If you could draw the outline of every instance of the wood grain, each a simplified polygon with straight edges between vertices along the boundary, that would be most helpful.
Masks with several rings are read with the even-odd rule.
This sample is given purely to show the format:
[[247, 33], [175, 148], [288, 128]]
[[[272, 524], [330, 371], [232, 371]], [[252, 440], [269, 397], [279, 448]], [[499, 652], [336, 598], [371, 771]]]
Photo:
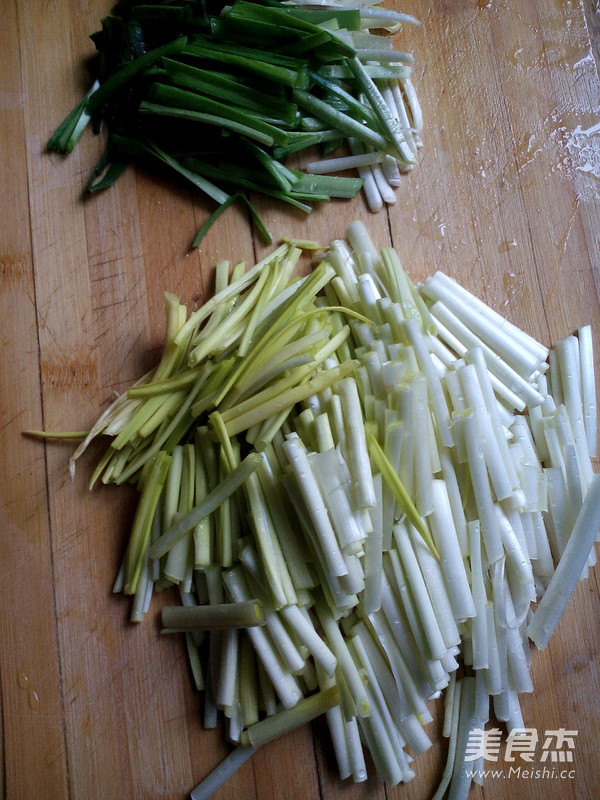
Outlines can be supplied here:
[[[43, 445], [21, 437], [23, 428], [86, 428], [111, 399], [154, 363], [163, 335], [163, 293], [172, 290], [193, 308], [212, 291], [212, 268], [219, 258], [252, 262], [266, 249], [253, 238], [242, 210], [232, 208], [220, 219], [195, 253], [186, 246], [211, 206], [188, 189], [133, 169], [107, 193], [83, 200], [80, 190], [102, 146], [91, 134], [66, 160], [43, 151], [49, 134], [86, 87], [84, 60], [94, 52], [88, 36], [111, 6], [102, 0], [3, 0], [0, 33], [2, 157], [0, 161], [1, 467], [0, 591], [1, 791], [5, 800], [72, 800], [121, 797], [139, 800], [181, 800], [228, 751], [220, 731], [202, 731], [200, 699], [191, 688], [182, 642], [160, 638], [152, 616], [143, 626], [128, 624], [128, 601], [110, 593], [133, 512], [133, 495], [113, 488], [86, 491], [95, 453], [84, 457], [73, 482], [68, 475], [69, 444]], [[360, 198], [319, 208], [310, 217], [258, 200], [274, 236], [290, 235], [327, 241], [342, 235], [349, 222], [363, 217], [378, 244], [393, 242], [415, 281], [441, 268], [548, 345], [585, 323], [599, 331], [600, 185], [599, 80], [589, 31], [597, 33], [597, 5], [548, 0], [447, 0], [428, 4], [407, 0], [400, 9], [421, 17], [422, 27], [401, 33], [402, 47], [416, 54], [415, 80], [426, 119], [425, 145], [417, 168], [404, 181], [388, 211], [372, 216]], [[597, 750], [600, 739], [598, 568], [578, 589], [548, 650], [533, 653], [534, 694], [522, 698], [526, 725], [539, 729], [578, 729], [572, 778], [490, 779], [472, 798], [543, 797], [549, 800], [589, 800], [600, 797]], [[217, 794], [216, 800], [426, 800], [435, 788], [445, 754], [437, 719], [428, 728], [434, 746], [416, 761], [417, 779], [393, 790], [372, 779], [362, 785], [339, 782], [326, 733], [320, 721], [263, 749]]]

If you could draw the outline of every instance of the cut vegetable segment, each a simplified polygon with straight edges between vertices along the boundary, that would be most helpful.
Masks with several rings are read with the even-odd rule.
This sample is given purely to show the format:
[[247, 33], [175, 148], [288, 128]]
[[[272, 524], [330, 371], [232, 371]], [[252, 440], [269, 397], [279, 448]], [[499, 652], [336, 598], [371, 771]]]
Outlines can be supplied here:
[[[383, 20], [370, 9], [344, 6], [329, 9], [309, 8], [279, 0], [264, 3], [245, 0], [199, 10], [193, 2], [179, 8], [166, 0], [141, 5], [133, 0], [121, 0], [92, 38], [100, 55], [98, 74], [89, 92], [64, 119], [48, 142], [48, 149], [69, 154], [91, 121], [96, 132], [104, 121], [109, 133], [107, 147], [85, 188], [96, 192], [113, 185], [131, 162], [152, 164], [157, 158], [213, 199], [221, 213], [229, 207], [229, 195], [255, 191], [310, 212], [314, 203], [355, 196], [364, 186], [362, 167], [357, 178], [302, 173], [300, 186], [272, 182], [278, 167], [288, 155], [320, 143], [326, 156], [349, 145], [349, 137], [385, 156], [385, 170], [373, 163], [364, 189], [374, 210], [372, 177], [377, 179], [380, 202], [393, 203], [401, 172], [414, 165], [421, 142], [419, 109], [414, 88], [409, 82], [413, 56], [392, 49], [391, 36], [408, 16], [382, 10]], [[253, 207], [251, 217], [266, 241], [270, 238]], [[264, 158], [249, 149], [251, 143], [265, 148]], [[136, 37], [127, 34], [130, 18], [135, 19]], [[211, 225], [217, 217], [210, 213], [204, 225]], [[191, 246], [198, 246], [202, 237], [195, 237]]]
[[[75, 460], [98, 434], [113, 438], [95, 473], [107, 483], [135, 482], [141, 496], [116, 590], [133, 595], [131, 619], [140, 623], [148, 612], [154, 591], [176, 585], [182, 605], [163, 609], [164, 631], [184, 631], [194, 681], [206, 694], [206, 724], [214, 725], [222, 712], [229, 740], [241, 745], [223, 765], [224, 776], [258, 747], [321, 714], [325, 716], [342, 776], [366, 780], [365, 748], [379, 776], [390, 783], [411, 780], [419, 770], [403, 750], [407, 744], [415, 757], [427, 748], [428, 701], [447, 692], [445, 732], [450, 738], [449, 758], [438, 793], [465, 798], [472, 781], [464, 764], [470, 729], [485, 728], [491, 709], [511, 730], [524, 725], [518, 693], [533, 691], [528, 641], [543, 649], [559, 623], [577, 582], [588, 574], [600, 525], [600, 478], [593, 474], [589, 456], [594, 430], [589, 334], [584, 328], [547, 353], [522, 331], [511, 346], [499, 346], [496, 315], [469, 299], [467, 314], [452, 313], [428, 286], [414, 287], [392, 248], [377, 249], [362, 223], [353, 223], [346, 236], [319, 253], [319, 264], [306, 278], [293, 277], [302, 243], [288, 240], [253, 267], [218, 265], [215, 297], [189, 316], [177, 297], [167, 294], [167, 337], [160, 363], [102, 415], [75, 453]], [[218, 783], [220, 770], [198, 790], [200, 798]], [[467, 326], [475, 314], [486, 320], [476, 334]], [[461, 289], [447, 290], [464, 299]]]

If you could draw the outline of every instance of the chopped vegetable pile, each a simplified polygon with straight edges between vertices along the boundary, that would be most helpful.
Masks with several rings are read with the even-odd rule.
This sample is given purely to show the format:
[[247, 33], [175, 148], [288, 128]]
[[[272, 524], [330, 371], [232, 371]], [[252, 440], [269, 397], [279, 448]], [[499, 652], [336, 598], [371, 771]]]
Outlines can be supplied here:
[[[112, 186], [132, 160], [172, 169], [207, 195], [218, 205], [193, 240], [195, 247], [214, 218], [238, 198], [245, 199], [264, 238], [271, 241], [245, 193], [258, 192], [310, 213], [314, 202], [354, 197], [364, 186], [368, 206], [375, 211], [394, 200], [401, 173], [415, 166], [417, 150], [421, 146], [422, 120], [417, 96], [411, 80], [412, 54], [396, 51], [390, 34], [405, 23], [418, 24], [412, 16], [371, 6], [346, 8], [344, 3], [314, 7], [304, 2], [236, 0], [231, 4], [182, 0], [176, 5], [168, 1], [119, 0], [114, 15], [103, 18], [101, 30], [91, 36], [98, 50], [96, 82], [49, 139], [49, 149], [65, 154], [72, 150], [90, 121], [96, 131], [103, 122], [110, 133], [105, 152], [86, 187], [90, 192]], [[295, 153], [313, 152], [308, 173], [285, 165], [287, 157]], [[324, 155], [340, 152], [335, 158], [315, 159], [313, 150], [318, 145]], [[324, 174], [358, 169], [359, 177]]]
[[378, 777], [394, 785], [418, 774], [417, 756], [430, 746], [428, 701], [446, 692], [444, 734], [448, 739], [448, 762], [435, 798], [467, 798], [471, 781], [464, 762], [469, 729], [484, 728], [492, 713], [511, 730], [524, 727], [518, 694], [532, 691], [529, 640], [541, 650], [548, 644], [577, 582], [588, 574], [600, 525], [600, 478], [590, 468], [597, 437], [591, 330], [586, 326], [548, 350], [439, 271], [418, 287], [412, 284], [392, 247], [375, 248], [362, 222], [355, 222], [344, 239], [334, 240], [307, 277], [295, 277], [301, 247], [288, 240], [255, 266], [217, 264], [215, 296], [190, 314], [174, 295], [167, 294], [167, 335], [160, 362], [103, 413], [73, 456], [73, 465], [92, 439], [103, 434], [112, 439], [90, 482], [135, 483], [141, 496], [115, 590], [132, 596], [132, 621], [143, 621], [153, 592], [176, 586], [182, 602], [162, 610], [163, 632], [183, 632], [196, 687], [204, 692], [204, 724], [212, 728], [223, 714], [232, 755], [191, 794], [195, 800], [208, 797], [258, 746], [324, 713], [342, 779], [366, 780], [368, 750]]

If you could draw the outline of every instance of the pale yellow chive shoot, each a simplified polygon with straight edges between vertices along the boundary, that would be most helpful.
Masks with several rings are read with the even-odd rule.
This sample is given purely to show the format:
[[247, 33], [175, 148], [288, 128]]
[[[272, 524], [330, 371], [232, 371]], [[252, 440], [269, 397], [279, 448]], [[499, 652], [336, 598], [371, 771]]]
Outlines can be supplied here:
[[183, 390], [179, 390], [163, 397], [158, 395], [157, 399], [163, 399], [159, 406], [149, 418], [142, 424], [134, 435], [134, 440], [138, 439], [142, 440], [146, 439], [161, 426], [163, 422], [173, 417], [179, 410], [186, 397], [186, 392]]
[[301, 239], [284, 237], [282, 239], [283, 242], [288, 244], [292, 247], [298, 248], [302, 250], [307, 250], [312, 251], [323, 250], [327, 248], [314, 240]]
[[221, 387], [215, 400], [215, 405], [219, 405], [231, 389], [243, 376], [248, 374], [256, 365], [264, 360], [266, 351], [275, 346], [279, 349], [291, 340], [296, 328], [305, 324], [304, 313], [315, 297], [334, 276], [334, 269], [325, 262], [321, 262], [307, 278], [300, 281], [295, 289], [273, 316], [274, 317], [256, 339], [246, 356], [232, 372]]
[[[214, 295], [218, 294], [227, 287], [230, 281], [230, 260], [224, 259], [216, 262], [214, 271], [215, 275]], [[218, 325], [221, 320], [227, 313], [232, 303], [236, 299], [231, 299], [230, 301], [221, 303], [211, 314], [209, 319], [204, 327], [204, 329]], [[233, 281], [235, 276], [235, 268], [231, 274], [231, 281]], [[243, 275], [243, 271], [239, 276]]]
[[257, 659], [251, 642], [248, 637], [243, 637], [240, 643], [240, 655], [239, 686], [238, 690], [241, 721], [242, 727], [245, 728], [259, 721], [260, 715], [259, 703], [260, 699], [259, 693]]
[[343, 305], [319, 305], [313, 309], [303, 311], [303, 318], [307, 318], [315, 314], [319, 314], [325, 312], [338, 312], [358, 320], [368, 325], [374, 329], [377, 329], [377, 323], [372, 319], [357, 311], [356, 310]]
[[264, 267], [274, 260], [286, 254], [289, 249], [289, 245], [283, 244], [276, 250], [260, 261], [238, 279], [234, 281], [207, 301], [196, 311], [192, 313], [177, 335], [175, 341], [179, 343], [184, 340], [185, 336], [189, 335], [199, 328], [200, 324], [222, 303], [234, 297], [254, 282]]
[[277, 319], [279, 312], [288, 308], [288, 304], [310, 277], [309, 275], [292, 278], [291, 272], [287, 271], [293, 263], [291, 259], [286, 259], [277, 285], [277, 289], [266, 305], [260, 320], [261, 328], [261, 337], [270, 325], [277, 323]]
[[167, 528], [171, 526], [176, 515], [178, 508], [179, 497], [183, 467], [183, 449], [181, 445], [177, 445], [173, 450], [171, 454], [171, 461], [166, 481], [163, 503], [163, 516], [164, 524]]
[[186, 311], [185, 307], [181, 305], [177, 296], [167, 291], [164, 296], [167, 319], [166, 324], [165, 345], [162, 352], [161, 358], [152, 375], [153, 381], [160, 381], [170, 376], [180, 364], [185, 353], [187, 341], [184, 337], [180, 343], [176, 343], [175, 339], [185, 322]]
[[261, 313], [260, 318], [261, 323], [271, 315], [275, 309], [279, 307], [293, 292], [293, 286], [302, 282], [302, 279], [298, 280], [297, 276], [294, 276], [294, 271], [302, 255], [302, 250], [297, 246], [291, 246], [289, 250], [285, 256], [278, 260], [279, 267], [277, 279], [273, 285], [272, 291]]
[[[171, 469], [165, 490], [165, 494], [173, 493], [173, 504], [176, 505], [176, 510], [171, 520], [163, 522], [167, 527], [180, 516], [190, 511], [193, 506], [193, 495], [194, 479], [193, 472], [195, 465], [193, 445], [178, 445], [173, 449]], [[184, 586], [191, 555], [192, 533], [191, 531], [168, 551], [163, 568], [164, 576], [174, 583]], [[182, 452], [178, 458], [181, 462], [181, 466], [178, 465], [179, 473], [172, 486], [170, 480], [170, 475], [173, 470], [175, 456], [178, 451]]]
[[239, 460], [231, 440], [227, 433], [222, 416], [217, 410], [211, 414], [211, 422], [221, 448], [222, 456], [227, 470], [231, 472], [238, 464]]
[[250, 726], [242, 734], [242, 745], [256, 748], [312, 721], [339, 703], [339, 692], [336, 685], [316, 693], [300, 701], [294, 708], [283, 710]]
[[202, 519], [210, 515], [228, 498], [243, 485], [246, 480], [260, 465], [261, 458], [259, 454], [251, 453], [211, 492], [207, 495], [205, 499], [187, 514], [180, 517], [150, 548], [150, 558], [159, 558], [166, 554], [173, 545], [189, 531], [193, 529]]
[[426, 304], [405, 272], [396, 250], [391, 247], [381, 247], [382, 271], [384, 275], [384, 280], [389, 296], [400, 304], [405, 319], [415, 319], [419, 321], [423, 330], [433, 334], [436, 332], [436, 327]]
[[252, 289], [238, 301], [235, 307], [221, 322], [218, 327], [205, 336], [202, 330], [194, 340], [192, 350], [190, 354], [190, 364], [198, 364], [209, 356], [222, 351], [238, 339], [245, 326], [245, 321], [258, 301], [269, 279], [270, 271], [265, 269], [260, 275]]
[[143, 427], [152, 419], [157, 419], [157, 415], [165, 413], [169, 413], [169, 409], [173, 409], [173, 398], [176, 407], [179, 404], [181, 399], [185, 396], [184, 392], [180, 390], [173, 394], [157, 395], [146, 398], [144, 402], [140, 404], [135, 412], [112, 441], [111, 445], [115, 450], [119, 450], [127, 444], [140, 438]]
[[385, 454], [376, 439], [371, 432], [368, 436], [368, 448], [375, 465], [382, 475], [384, 480], [393, 492], [404, 514], [421, 536], [434, 556], [439, 560], [439, 554], [428, 529], [416, 509], [413, 502], [396, 472], [392, 468]]
[[201, 631], [220, 630], [231, 628], [246, 628], [265, 624], [265, 617], [261, 603], [256, 600], [238, 602], [191, 606], [164, 606], [161, 613], [161, 621], [165, 632]]
[[242, 393], [240, 387], [252, 385], [255, 375], [260, 375], [265, 363], [270, 362], [291, 342], [293, 344], [295, 336], [300, 328], [304, 328], [304, 320], [298, 315], [283, 332], [279, 332], [276, 337], [267, 340], [260, 337], [258, 344], [253, 343], [249, 353], [243, 359], [232, 362], [232, 366], [223, 377], [212, 398], [212, 405], [224, 412], [237, 403], [240, 394], [247, 393], [246, 389]]
[[[233, 504], [229, 496], [217, 507], [215, 515], [215, 560], [218, 565], [223, 568], [229, 567], [233, 564], [234, 556], [233, 549], [234, 537], [237, 532], [237, 526], [235, 526], [235, 512]], [[221, 480], [227, 476], [228, 472], [221, 455], [218, 474]]]
[[143, 557], [143, 563], [134, 596], [132, 606], [130, 617], [130, 621], [135, 622], [142, 622], [148, 610], [153, 591], [152, 570], [151, 564], [146, 553]]
[[199, 651], [194, 639], [193, 633], [185, 633], [186, 650], [188, 655], [188, 661], [194, 684], [196, 691], [203, 691], [206, 687], [205, 678]]
[[[210, 516], [197, 523], [193, 528], [194, 558], [195, 568], [201, 568], [211, 563], [213, 546], [212, 537], [212, 526]], [[203, 443], [197, 432], [195, 449], [196, 453], [194, 506], [204, 499], [208, 493], [208, 470], [202, 453]]]
[[[258, 429], [254, 441], [255, 449], [259, 452], [264, 451], [272, 442], [275, 437], [283, 427], [289, 415], [289, 408], [282, 411], [257, 425]], [[252, 439], [248, 436], [248, 441], [252, 442]]]
[[197, 371], [193, 370], [188, 370], [160, 381], [152, 381], [148, 383], [137, 386], [133, 386], [128, 389], [127, 394], [128, 398], [144, 398], [149, 396], [171, 392], [184, 388], [192, 384], [197, 378]]
[[[207, 335], [216, 329], [231, 311], [238, 297], [234, 296], [220, 303], [218, 307], [214, 309], [206, 323], [198, 330], [194, 334], [190, 334], [193, 346], [198, 335]], [[229, 261], [217, 262], [215, 269], [215, 294], [219, 293], [228, 286], [229, 280]], [[245, 264], [242, 262], [235, 265], [231, 274], [231, 283], [244, 276], [245, 269]]]
[[86, 439], [90, 431], [55, 431], [33, 430], [24, 430], [23, 435], [38, 439], [68, 440], [67, 441]]
[[[166, 528], [170, 527], [177, 518], [179, 500], [184, 466], [183, 449], [182, 445], [177, 445], [173, 450], [171, 455], [172, 459], [165, 485], [163, 505], [163, 523]], [[163, 571], [165, 578], [174, 583], [180, 583], [187, 559], [188, 544], [187, 537], [181, 539], [169, 552], [164, 564]]]
[[[141, 401], [128, 398], [125, 392], [116, 398], [101, 414], [83, 440], [76, 449], [69, 461], [69, 470], [72, 478], [74, 476], [76, 461], [85, 451], [93, 439], [103, 433], [110, 436], [115, 436], [139, 406]], [[144, 384], [151, 380], [154, 374], [153, 369], [142, 376], [134, 385], [136, 386]], [[93, 485], [93, 481], [89, 482]]]
[[[90, 490], [93, 488], [97, 481], [101, 476], [104, 483], [108, 482], [108, 477], [111, 472], [112, 461], [115, 455], [115, 451], [109, 446], [98, 462], [91, 477], [88, 485]], [[71, 457], [71, 478], [74, 475], [75, 457]]]
[[299, 366], [285, 374], [280, 378], [236, 405], [223, 409], [220, 413], [225, 424], [229, 423], [237, 417], [262, 407], [287, 390], [294, 387], [310, 377], [315, 368], [315, 361]]
[[279, 262], [275, 262], [272, 268], [266, 273], [268, 277], [262, 290], [258, 297], [245, 322], [241, 336], [239, 340], [237, 351], [239, 356], [245, 356], [249, 349], [252, 340], [269, 301], [277, 289], [281, 270]]
[[263, 405], [238, 416], [227, 422], [227, 432], [231, 436], [246, 430], [252, 426], [286, 410], [291, 408], [296, 404], [332, 385], [355, 369], [357, 365], [357, 361], [350, 361], [320, 372], [313, 378], [298, 385], [286, 390]]
[[198, 372], [196, 382], [176, 411], [172, 418], [165, 427], [159, 430], [156, 437], [151, 446], [134, 458], [129, 465], [119, 476], [115, 483], [121, 484], [130, 478], [149, 461], [155, 456], [187, 414], [191, 413], [190, 408], [209, 377], [213, 369], [211, 364], [207, 362]]
[[286, 564], [260, 483], [258, 476], [254, 474], [249, 476], [245, 483], [245, 489], [248, 506], [248, 515], [253, 531], [261, 561], [262, 571], [268, 585], [271, 596], [276, 607], [281, 607], [287, 604], [289, 593], [293, 592]]
[[161, 451], [157, 457], [144, 484], [137, 508], [125, 561], [124, 590], [125, 594], [134, 594], [142, 567], [156, 508], [160, 500], [172, 457]]
[[246, 395], [259, 390], [265, 385], [276, 378], [285, 370], [306, 364], [314, 359], [313, 351], [315, 346], [328, 338], [329, 332], [328, 327], [321, 327], [284, 346], [277, 352], [258, 365], [255, 371], [248, 374], [236, 384], [235, 389], [222, 408], [230, 407], [239, 403]]

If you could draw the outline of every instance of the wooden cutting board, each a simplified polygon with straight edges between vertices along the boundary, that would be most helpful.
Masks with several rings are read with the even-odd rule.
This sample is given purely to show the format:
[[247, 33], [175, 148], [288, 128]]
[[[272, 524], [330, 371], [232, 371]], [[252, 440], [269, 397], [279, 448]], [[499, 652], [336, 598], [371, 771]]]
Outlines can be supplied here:
[[[88, 37], [111, 6], [104, 0], [3, 0], [0, 33], [2, 157], [0, 161], [1, 381], [0, 669], [3, 759], [0, 763], [2, 797], [12, 800], [93, 800], [97, 799], [182, 800], [228, 750], [219, 731], [202, 731], [200, 699], [192, 689], [181, 640], [160, 638], [153, 613], [143, 625], [128, 624], [129, 602], [110, 592], [133, 512], [133, 495], [113, 488], [86, 490], [96, 452], [81, 460], [74, 482], [67, 472], [71, 445], [44, 445], [21, 437], [23, 428], [86, 429], [108, 402], [154, 363], [163, 335], [163, 292], [173, 291], [192, 307], [211, 292], [212, 269], [217, 259], [254, 261], [265, 248], [253, 240], [243, 213], [233, 207], [218, 221], [196, 253], [186, 245], [211, 206], [189, 190], [133, 170], [105, 194], [83, 200], [80, 192], [102, 144], [90, 134], [67, 160], [43, 152], [48, 136], [87, 86], [83, 60], [94, 52]], [[307, 216], [259, 201], [272, 233], [327, 241], [342, 236], [349, 222], [361, 217], [379, 245], [392, 241], [415, 281], [441, 268], [547, 345], [589, 322], [599, 334], [600, 167], [599, 80], [583, 4], [563, 0], [439, 0], [435, 3], [389, 0], [388, 5], [418, 15], [423, 24], [399, 35], [399, 47], [416, 55], [415, 82], [425, 117], [425, 143], [418, 166], [397, 191], [397, 203], [376, 216], [366, 210], [362, 199], [332, 203]], [[580, 586], [548, 650], [532, 653], [535, 693], [522, 698], [526, 725], [540, 732], [561, 728], [578, 731], [569, 778], [490, 778], [473, 798], [599, 799], [598, 750], [600, 740], [598, 568]], [[427, 800], [438, 781], [446, 752], [437, 720], [427, 728], [434, 746], [415, 762], [417, 777], [411, 784], [391, 789], [372, 779], [358, 786], [338, 781], [326, 732], [320, 722], [264, 748], [217, 794], [218, 800]], [[590, 0], [586, 13], [597, 30], [598, 5]]]

